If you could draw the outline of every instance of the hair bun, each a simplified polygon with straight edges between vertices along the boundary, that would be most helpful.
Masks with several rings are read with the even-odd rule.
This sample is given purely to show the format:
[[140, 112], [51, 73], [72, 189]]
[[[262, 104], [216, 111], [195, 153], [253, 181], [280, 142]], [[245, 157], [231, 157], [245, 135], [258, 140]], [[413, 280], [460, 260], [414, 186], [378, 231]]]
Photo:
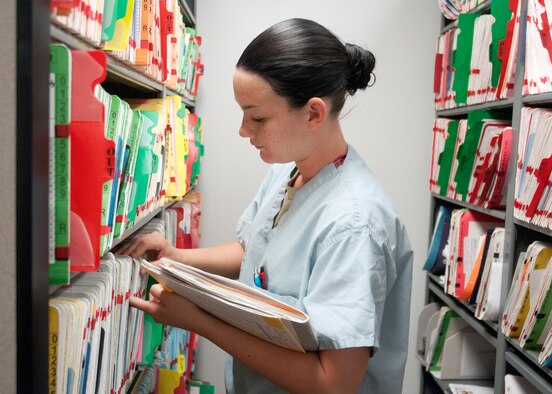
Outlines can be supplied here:
[[375, 56], [369, 51], [354, 44], [346, 43], [345, 47], [347, 51], [348, 59], [348, 67], [347, 84], [346, 89], [351, 96], [359, 89], [363, 90], [369, 86], [370, 82], [375, 83], [375, 74], [372, 79], [372, 73], [375, 66]]

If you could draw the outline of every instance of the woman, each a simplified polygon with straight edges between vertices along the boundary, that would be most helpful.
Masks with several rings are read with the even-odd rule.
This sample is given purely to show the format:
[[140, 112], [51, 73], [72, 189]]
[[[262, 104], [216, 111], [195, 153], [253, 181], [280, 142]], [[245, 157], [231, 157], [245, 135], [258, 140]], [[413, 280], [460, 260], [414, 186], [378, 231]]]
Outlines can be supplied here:
[[157, 258], [164, 257], [232, 278], [255, 287], [255, 274], [263, 270], [266, 280], [262, 285], [271, 295], [305, 311], [319, 340], [319, 351], [302, 354], [270, 344], [224, 323], [181, 297], [154, 285], [151, 290], [152, 302], [133, 298], [132, 305], [152, 315], [157, 321], [193, 331], [215, 343], [231, 356], [227, 366], [226, 385], [229, 393], [401, 393], [406, 357], [411, 280], [412, 251], [404, 228], [379, 183], [356, 152], [345, 140], [339, 122], [339, 115], [347, 96], [367, 87], [372, 80], [375, 59], [371, 53], [355, 45], [344, 44], [325, 28], [310, 20], [292, 19], [273, 25], [252, 41], [238, 61], [233, 81], [235, 99], [244, 112], [239, 133], [258, 150], [263, 161], [273, 164], [254, 199], [237, 222], [237, 241], [211, 248], [180, 250], [173, 247], [156, 232], [131, 243], [120, 252], [137, 257], [154, 250]]

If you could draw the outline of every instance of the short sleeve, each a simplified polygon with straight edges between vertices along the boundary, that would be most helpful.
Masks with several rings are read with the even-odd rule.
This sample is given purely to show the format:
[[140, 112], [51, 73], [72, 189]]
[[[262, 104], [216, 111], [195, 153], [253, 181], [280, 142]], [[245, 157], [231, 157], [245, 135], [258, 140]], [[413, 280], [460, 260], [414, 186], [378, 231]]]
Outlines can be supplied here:
[[389, 264], [393, 264], [393, 260], [390, 256], [388, 245], [384, 238], [371, 232], [369, 228], [354, 229], [325, 241], [316, 258], [308, 286], [308, 293], [304, 300], [305, 309], [319, 340], [321, 349], [337, 349], [353, 347], [379, 347], [379, 341], [383, 311], [388, 289], [388, 274]]

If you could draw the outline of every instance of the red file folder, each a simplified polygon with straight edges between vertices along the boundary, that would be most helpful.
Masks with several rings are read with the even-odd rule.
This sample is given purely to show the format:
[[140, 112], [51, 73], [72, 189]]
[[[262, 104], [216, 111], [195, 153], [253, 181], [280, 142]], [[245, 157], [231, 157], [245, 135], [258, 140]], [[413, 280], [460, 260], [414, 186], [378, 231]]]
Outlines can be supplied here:
[[72, 51], [72, 118], [70, 126], [71, 140], [71, 243], [70, 247], [71, 265], [71, 271], [94, 271], [99, 267], [100, 259], [101, 214], [102, 206], [102, 189], [105, 182], [112, 178], [115, 168], [115, 149], [114, 142], [105, 138], [104, 131], [104, 105], [95, 97], [94, 92], [95, 86], [106, 78], [106, 55], [101, 51]]

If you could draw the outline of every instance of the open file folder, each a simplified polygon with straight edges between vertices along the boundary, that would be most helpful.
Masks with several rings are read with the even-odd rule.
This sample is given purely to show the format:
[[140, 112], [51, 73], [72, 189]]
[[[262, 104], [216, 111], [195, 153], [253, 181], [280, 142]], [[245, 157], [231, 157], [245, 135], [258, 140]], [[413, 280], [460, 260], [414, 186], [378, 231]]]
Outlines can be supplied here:
[[303, 312], [281, 302], [270, 296], [266, 293], [241, 283], [241, 282], [205, 272], [198, 269], [163, 258], [159, 267], [143, 260], [142, 267], [161, 284], [165, 287], [194, 303], [201, 308], [229, 324], [271, 343], [299, 352], [314, 351], [318, 350], [318, 342], [310, 325], [308, 316]]

